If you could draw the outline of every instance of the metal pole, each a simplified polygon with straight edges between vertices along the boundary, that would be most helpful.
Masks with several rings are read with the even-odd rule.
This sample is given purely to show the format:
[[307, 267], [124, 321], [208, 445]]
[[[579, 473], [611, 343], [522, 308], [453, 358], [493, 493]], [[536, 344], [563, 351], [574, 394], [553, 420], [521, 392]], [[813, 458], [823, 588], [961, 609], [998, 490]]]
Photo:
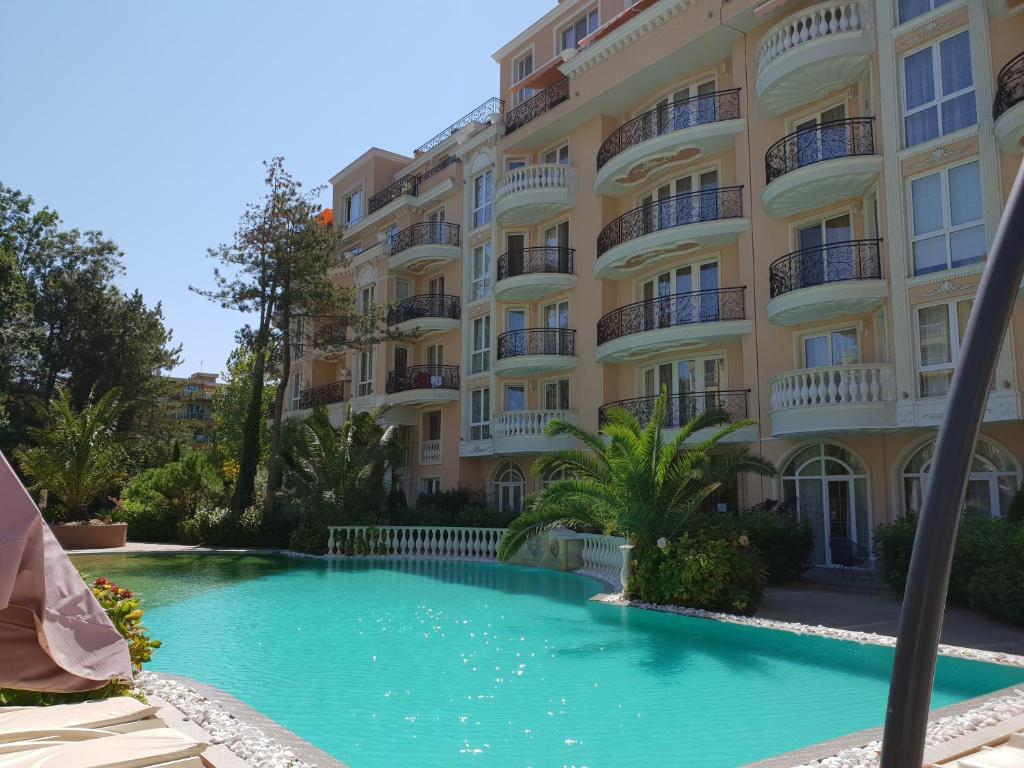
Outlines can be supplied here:
[[971, 312], [963, 344], [956, 365], [924, 497], [923, 510], [919, 519], [902, 607], [883, 736], [881, 768], [921, 768], [937, 652], [956, 536], [970, 467], [997, 360], [1024, 272], [1024, 167], [1022, 163], [1004, 210]]

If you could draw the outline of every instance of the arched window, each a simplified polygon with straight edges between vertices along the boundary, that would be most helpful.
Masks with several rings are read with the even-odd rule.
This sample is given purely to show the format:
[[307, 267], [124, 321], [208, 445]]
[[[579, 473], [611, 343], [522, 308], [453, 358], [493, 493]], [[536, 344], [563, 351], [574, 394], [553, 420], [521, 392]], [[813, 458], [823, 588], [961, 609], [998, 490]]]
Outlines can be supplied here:
[[525, 489], [525, 480], [522, 472], [517, 465], [512, 462], [507, 462], [498, 469], [495, 475], [495, 495], [498, 511], [517, 513], [522, 511]]
[[560, 468], [550, 470], [541, 477], [539, 484], [540, 490], [542, 490], [555, 482], [565, 479], [569, 476], [565, 469]]
[[783, 497], [786, 501], [795, 499], [800, 517], [810, 523], [814, 531], [815, 538], [812, 562], [817, 565], [832, 566], [831, 542], [835, 539], [845, 539], [870, 550], [870, 511], [867, 488], [867, 471], [860, 459], [847, 449], [834, 444], [824, 443], [806, 447], [795, 454], [787, 464], [783, 472]]
[[[1011, 500], [1020, 484], [1020, 472], [1015, 460], [1008, 452], [994, 444], [983, 439], [979, 439], [971, 467], [963, 509], [990, 517], [996, 517], [1006, 514]], [[919, 448], [909, 457], [903, 469], [904, 513], [919, 513], [922, 505], [927, 478], [930, 471], [936, 443], [930, 440]]]

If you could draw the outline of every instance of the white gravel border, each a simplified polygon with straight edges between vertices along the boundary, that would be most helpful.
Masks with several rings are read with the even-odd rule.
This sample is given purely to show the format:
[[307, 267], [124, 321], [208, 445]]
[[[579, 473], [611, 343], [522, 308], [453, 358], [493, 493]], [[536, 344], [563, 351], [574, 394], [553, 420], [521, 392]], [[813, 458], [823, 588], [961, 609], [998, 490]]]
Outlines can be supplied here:
[[135, 677], [135, 688], [145, 694], [160, 697], [209, 734], [211, 743], [224, 745], [253, 768], [316, 768], [311, 764], [299, 760], [291, 750], [267, 735], [260, 729], [244, 722], [231, 715], [219, 701], [209, 699], [178, 681], [167, 679], [150, 672], [143, 671]]

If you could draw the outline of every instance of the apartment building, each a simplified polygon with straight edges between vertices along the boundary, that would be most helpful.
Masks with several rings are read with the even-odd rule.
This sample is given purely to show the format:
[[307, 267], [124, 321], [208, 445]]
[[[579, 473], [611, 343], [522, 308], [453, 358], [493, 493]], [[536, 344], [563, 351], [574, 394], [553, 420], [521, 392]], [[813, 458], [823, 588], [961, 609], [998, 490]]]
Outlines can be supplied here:
[[[777, 463], [778, 479], [744, 478], [718, 500], [730, 506], [774, 498], [793, 499], [817, 532], [816, 562], [829, 565], [832, 536], [869, 546], [873, 524], [917, 509], [965, 324], [1006, 194], [1021, 160], [1024, 131], [1024, 3], [1019, 0], [829, 0], [564, 0], [497, 51], [501, 93], [407, 156], [373, 148], [333, 177], [335, 219], [352, 262], [343, 279], [357, 287], [361, 304], [388, 303], [393, 324], [422, 331], [412, 344], [387, 344], [335, 360], [309, 349], [293, 382], [292, 408], [385, 405], [409, 441], [406, 494], [458, 485], [487, 486], [497, 506], [516, 509], [546, 481], [530, 472], [537, 455], [561, 446], [542, 432], [552, 418], [570, 419], [593, 431], [612, 405], [647, 419], [660, 389], [670, 392], [669, 429], [710, 407], [755, 423], [730, 436]], [[1020, 392], [1024, 369], [1024, 302], [1003, 345], [965, 504], [985, 514], [1002, 514], [1022, 481], [1024, 442]], [[317, 333], [344, 332], [326, 321]]]
[[193, 438], [193, 447], [200, 448], [209, 440], [209, 429], [213, 426], [213, 397], [218, 385], [216, 373], [196, 372], [187, 377], [177, 377], [169, 376], [163, 377], [174, 385], [174, 418], [186, 422], [191, 430]]

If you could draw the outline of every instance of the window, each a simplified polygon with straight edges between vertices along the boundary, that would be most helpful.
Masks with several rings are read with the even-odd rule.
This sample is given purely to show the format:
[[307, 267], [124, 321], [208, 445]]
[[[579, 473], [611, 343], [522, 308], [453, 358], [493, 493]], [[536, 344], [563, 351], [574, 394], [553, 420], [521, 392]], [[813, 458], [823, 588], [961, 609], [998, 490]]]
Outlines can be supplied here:
[[521, 513], [525, 491], [525, 480], [522, 472], [517, 465], [511, 462], [507, 462], [499, 468], [495, 476], [494, 493], [498, 510], [507, 513]]
[[653, 329], [697, 322], [715, 321], [720, 317], [719, 282], [719, 265], [716, 259], [704, 262], [691, 264], [658, 274], [641, 284], [645, 329]]
[[439, 494], [441, 489], [440, 478], [436, 477], [420, 478], [420, 494], [425, 495], [434, 495]]
[[445, 279], [443, 275], [439, 276], [429, 280], [427, 284], [427, 292], [428, 294], [437, 296], [444, 295], [445, 291]]
[[473, 228], [489, 225], [492, 219], [493, 172], [489, 170], [474, 178], [473, 183]]
[[357, 190], [344, 199], [343, 223], [347, 225], [351, 225], [356, 223], [361, 220], [363, 207], [363, 190]]
[[658, 135], [699, 124], [712, 123], [717, 119], [717, 103], [715, 97], [716, 81], [712, 79], [688, 85], [675, 91], [659, 100], [654, 106], [653, 113], [646, 119], [644, 129]]
[[302, 357], [305, 340], [305, 325], [303, 316], [294, 320], [292, 327], [293, 331], [291, 335], [289, 348], [290, 352], [290, 357], [294, 360]]
[[525, 159], [521, 158], [507, 158], [505, 162], [505, 171], [511, 171], [526, 166], [529, 162]]
[[288, 409], [293, 411], [299, 409], [299, 405], [301, 393], [301, 373], [294, 373], [291, 377], [289, 392], [290, 404]]
[[372, 311], [375, 301], [375, 284], [370, 284], [364, 286], [360, 289], [358, 307], [360, 314], [367, 314]]
[[396, 278], [395, 283], [395, 302], [397, 303], [409, 298], [412, 294], [412, 290], [410, 282], [408, 280], [400, 278]]
[[542, 162], [545, 164], [554, 164], [567, 165], [570, 163], [569, 152], [569, 147], [567, 143], [543, 153]]
[[399, 231], [397, 223], [392, 223], [384, 232], [384, 241], [390, 250], [395, 237]]
[[476, 440], [490, 439], [489, 421], [490, 411], [490, 392], [489, 388], [485, 388], [470, 391], [471, 404], [470, 413], [470, 440]]
[[976, 107], [968, 32], [964, 31], [904, 57], [903, 63], [905, 113], [905, 144], [910, 147], [977, 123]]
[[358, 365], [358, 381], [357, 390], [359, 396], [372, 395], [373, 390], [374, 352], [373, 349], [359, 352]]
[[643, 227], [648, 231], [703, 221], [719, 219], [719, 174], [717, 169], [709, 169], [686, 175], [661, 185], [650, 193], [641, 197], [639, 201], [644, 208], [644, 216]]
[[474, 248], [473, 252], [471, 297], [473, 301], [489, 298], [491, 294], [491, 276], [490, 271], [492, 246], [489, 241]]
[[919, 356], [919, 385], [921, 397], [939, 397], [947, 394], [973, 302], [973, 298], [918, 308], [917, 313]]
[[952, 1], [950, 0], [898, 0], [898, 8], [899, 22], [904, 23]]
[[598, 11], [596, 8], [581, 16], [571, 24], [561, 30], [559, 34], [559, 51], [567, 49], [576, 48], [581, 40], [598, 29]]
[[471, 373], [482, 373], [490, 370], [490, 353], [491, 319], [488, 315], [473, 319], [473, 326], [472, 345], [470, 367]]
[[[513, 63], [513, 85], [517, 84], [533, 73], [533, 53], [531, 51], [515, 59]], [[520, 88], [513, 91], [513, 106], [516, 106], [534, 95], [535, 91], [531, 88]]]
[[427, 346], [425, 350], [425, 359], [426, 365], [433, 369], [440, 368], [443, 364], [443, 344], [433, 344]]
[[544, 408], [548, 410], [560, 410], [564, 411], [569, 409], [569, 379], [565, 378], [554, 381], [545, 382], [543, 386]]
[[983, 221], [979, 161], [973, 161], [912, 180], [910, 184], [910, 192], [912, 211], [912, 245], [914, 274], [919, 275], [953, 268], [979, 262], [984, 259], [987, 251], [987, 238]]
[[859, 362], [859, 356], [858, 333], [856, 328], [846, 328], [805, 336], [803, 340], [804, 367], [809, 368], [826, 367], [830, 366], [854, 364]]
[[504, 392], [504, 412], [521, 411], [526, 409], [526, 396], [525, 385], [521, 384], [511, 384], [505, 385]]
[[[996, 517], [1006, 514], [1019, 483], [1019, 470], [1013, 457], [1007, 452], [983, 438], [979, 438], [971, 466], [963, 510], [987, 517]], [[935, 440], [926, 443], [911, 455], [903, 468], [904, 510], [907, 514], [920, 512], [935, 450]]]
[[427, 412], [423, 416], [423, 440], [436, 441], [441, 439], [441, 410], [436, 410]]

